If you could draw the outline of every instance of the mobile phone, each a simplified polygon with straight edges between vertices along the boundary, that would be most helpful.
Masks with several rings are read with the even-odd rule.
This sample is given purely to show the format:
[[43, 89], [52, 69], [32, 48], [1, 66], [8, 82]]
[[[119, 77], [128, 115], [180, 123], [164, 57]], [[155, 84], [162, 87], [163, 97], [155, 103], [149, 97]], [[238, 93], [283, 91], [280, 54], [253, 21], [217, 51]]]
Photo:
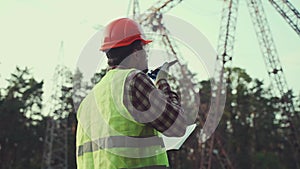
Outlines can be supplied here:
[[[154, 80], [156, 79], [156, 77], [162, 66], [159, 67], [154, 70], [152, 70], [148, 73], [147, 74], [148, 76]], [[168, 63], [170, 65], [167, 67], [170, 67], [179, 61], [177, 60], [173, 60], [175, 61], [172, 61]]]

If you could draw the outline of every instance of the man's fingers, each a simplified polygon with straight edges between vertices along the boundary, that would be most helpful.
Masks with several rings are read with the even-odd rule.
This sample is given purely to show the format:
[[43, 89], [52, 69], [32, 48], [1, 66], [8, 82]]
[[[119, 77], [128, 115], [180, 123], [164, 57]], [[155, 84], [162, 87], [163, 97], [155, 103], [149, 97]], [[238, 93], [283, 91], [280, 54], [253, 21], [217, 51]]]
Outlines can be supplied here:
[[162, 65], [161, 70], [164, 71], [168, 71], [169, 67], [169, 63], [167, 62], [166, 62]]

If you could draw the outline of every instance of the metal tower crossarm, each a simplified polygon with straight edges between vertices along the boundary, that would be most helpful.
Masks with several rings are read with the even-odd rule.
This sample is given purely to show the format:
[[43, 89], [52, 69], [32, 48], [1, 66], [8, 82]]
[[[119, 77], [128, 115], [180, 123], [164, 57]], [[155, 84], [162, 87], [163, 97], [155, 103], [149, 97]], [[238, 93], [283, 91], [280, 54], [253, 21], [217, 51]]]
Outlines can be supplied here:
[[300, 14], [294, 6], [287, 0], [269, 0], [269, 1], [280, 14], [298, 35], [300, 38]]
[[159, 1], [149, 8], [140, 16], [138, 20], [140, 24], [144, 25], [145, 23], [143, 22], [146, 22], [152, 19], [155, 13], [156, 14], [162, 14], [168, 11], [177, 5], [181, 2], [183, 1], [181, 0], [159, 0]]

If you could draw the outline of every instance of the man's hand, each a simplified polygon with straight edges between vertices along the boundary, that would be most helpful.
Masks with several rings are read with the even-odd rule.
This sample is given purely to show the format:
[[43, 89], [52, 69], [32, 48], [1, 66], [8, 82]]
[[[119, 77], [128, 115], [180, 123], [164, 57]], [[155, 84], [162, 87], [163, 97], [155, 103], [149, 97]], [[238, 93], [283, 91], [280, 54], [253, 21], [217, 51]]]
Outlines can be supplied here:
[[163, 79], [167, 79], [168, 75], [169, 67], [169, 63], [167, 62], [165, 62], [160, 69], [158, 73], [155, 81], [156, 83], [160, 80]]

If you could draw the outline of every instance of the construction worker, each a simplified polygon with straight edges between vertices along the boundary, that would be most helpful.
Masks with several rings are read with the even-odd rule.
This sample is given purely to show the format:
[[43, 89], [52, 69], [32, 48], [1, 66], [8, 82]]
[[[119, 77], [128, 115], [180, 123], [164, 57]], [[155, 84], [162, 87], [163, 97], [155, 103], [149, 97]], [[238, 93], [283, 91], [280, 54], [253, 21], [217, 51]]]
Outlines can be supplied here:
[[127, 168], [142, 169], [164, 169], [169, 168], [169, 164], [165, 147], [161, 137], [161, 133], [166, 136], [177, 137], [183, 136], [187, 125], [183, 113], [178, 96], [175, 92], [171, 91], [169, 84], [167, 82], [168, 63], [164, 64], [158, 74], [154, 83], [147, 75], [148, 63], [145, 47], [152, 40], [146, 40], [140, 26], [134, 20], [127, 18], [121, 18], [113, 21], [105, 27], [104, 36], [104, 40], [100, 50], [107, 54], [109, 68], [106, 74], [81, 103], [77, 113], [78, 123], [76, 140], [77, 152], [77, 163], [78, 169], [123, 169]]

